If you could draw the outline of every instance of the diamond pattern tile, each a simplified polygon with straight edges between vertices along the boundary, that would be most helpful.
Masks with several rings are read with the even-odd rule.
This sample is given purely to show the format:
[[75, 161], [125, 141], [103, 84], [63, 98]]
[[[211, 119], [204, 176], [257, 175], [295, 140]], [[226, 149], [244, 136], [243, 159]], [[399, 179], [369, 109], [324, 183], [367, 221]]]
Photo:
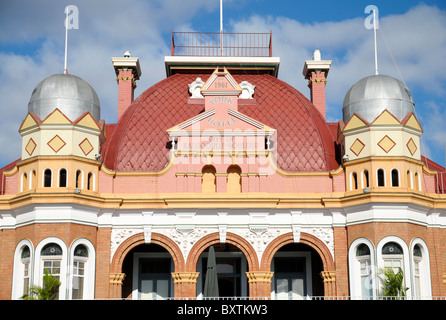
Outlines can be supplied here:
[[414, 155], [417, 149], [417, 147], [415, 143], [411, 137], [407, 144], [407, 147], [412, 156]]
[[25, 148], [25, 149], [30, 156], [32, 155], [37, 145], [32, 138], [28, 141], [28, 142]]
[[356, 156], [360, 156], [359, 155], [365, 146], [365, 144], [357, 138], [351, 146], [350, 149]]
[[66, 145], [65, 141], [62, 139], [57, 135], [56, 135], [47, 143], [50, 148], [56, 153]]
[[378, 142], [378, 144], [387, 154], [396, 144], [391, 138], [386, 135]]
[[[188, 84], [200, 76], [204, 81], [211, 75], [207, 74], [176, 74], [150, 87], [137, 98], [122, 117], [114, 129], [113, 135], [107, 139], [104, 162], [107, 167], [119, 171], [160, 171], [167, 165], [169, 159], [168, 138], [167, 129], [197, 115], [204, 110], [204, 104], [188, 104]], [[273, 141], [277, 149], [277, 163], [280, 168], [286, 171], [328, 171], [338, 167], [336, 160], [334, 141], [329, 127], [320, 114], [307, 98], [294, 88], [282, 81], [271, 76], [263, 74], [233, 74], [234, 78], [238, 83], [245, 80], [256, 86], [254, 97], [257, 103], [239, 105], [240, 112], [273, 128], [277, 129], [277, 141]]]

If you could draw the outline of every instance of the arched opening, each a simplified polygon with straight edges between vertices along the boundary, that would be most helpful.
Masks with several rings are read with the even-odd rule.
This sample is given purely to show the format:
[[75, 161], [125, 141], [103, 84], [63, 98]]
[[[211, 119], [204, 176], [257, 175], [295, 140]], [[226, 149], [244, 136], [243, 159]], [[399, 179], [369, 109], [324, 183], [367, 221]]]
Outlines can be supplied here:
[[392, 187], [398, 187], [399, 185], [399, 173], [398, 169], [392, 169], [391, 171], [391, 175]]
[[370, 187], [369, 182], [369, 174], [368, 170], [363, 170], [362, 173], [362, 180], [363, 188], [367, 188]]
[[32, 170], [30, 175], [31, 183], [31, 188], [34, 189], [37, 187], [37, 183], [36, 172], [35, 170]]
[[[248, 264], [245, 256], [241, 250], [234, 245], [227, 243], [217, 243], [212, 245], [215, 252], [215, 261], [217, 273], [219, 297], [245, 297], [249, 296], [249, 288], [246, 273], [248, 270]], [[210, 246], [202, 252], [197, 261], [196, 270], [200, 275], [197, 280], [197, 297], [206, 299], [210, 297], [204, 297], [204, 289], [207, 272], [207, 266]]]
[[413, 189], [414, 185], [413, 186], [412, 172], [409, 170], [407, 170], [407, 174], [406, 178], [407, 182], [407, 186], [408, 188]]
[[21, 191], [25, 191], [29, 189], [29, 184], [28, 177], [27, 173], [23, 173], [22, 178], [22, 186]]
[[81, 170], [77, 170], [76, 172], [75, 183], [75, 188], [82, 188], [82, 172]]
[[357, 174], [356, 172], [352, 172], [351, 175], [351, 190], [357, 190], [358, 188], [358, 179]]
[[87, 178], [87, 190], [94, 190], [94, 174], [91, 172], [89, 172]]
[[215, 193], [216, 191], [216, 170], [214, 166], [210, 165], [207, 165], [203, 167], [202, 172], [202, 192], [205, 193]]
[[122, 297], [137, 300], [163, 300], [174, 296], [174, 285], [171, 273], [175, 271], [174, 262], [169, 252], [161, 246], [156, 244], [140, 244], [131, 249], [127, 254], [124, 259], [122, 267], [122, 271], [126, 276], [123, 282], [122, 289]]
[[421, 181], [419, 172], [415, 172], [415, 179], [414, 177], [415, 183], [415, 189], [419, 191], [421, 191]]
[[291, 243], [282, 247], [275, 253], [271, 262], [271, 269], [274, 273], [271, 286], [271, 294], [273, 299], [282, 300], [295, 300], [304, 299], [308, 296], [312, 297], [317, 296], [324, 296], [324, 287], [323, 280], [320, 275], [323, 270], [323, 263], [318, 253], [311, 247], [305, 244], [299, 243]]
[[44, 178], [43, 185], [45, 187], [51, 187], [52, 185], [52, 173], [51, 169], [45, 169], [44, 174], [43, 180]]
[[227, 192], [230, 193], [239, 193], [242, 191], [241, 188], [241, 168], [236, 165], [232, 165], [228, 167], [227, 172], [228, 176], [227, 177]]
[[63, 168], [59, 170], [59, 187], [67, 187], [67, 170]]
[[384, 169], [378, 169], [377, 172], [377, 179], [378, 187], [384, 187], [385, 185], [385, 178]]

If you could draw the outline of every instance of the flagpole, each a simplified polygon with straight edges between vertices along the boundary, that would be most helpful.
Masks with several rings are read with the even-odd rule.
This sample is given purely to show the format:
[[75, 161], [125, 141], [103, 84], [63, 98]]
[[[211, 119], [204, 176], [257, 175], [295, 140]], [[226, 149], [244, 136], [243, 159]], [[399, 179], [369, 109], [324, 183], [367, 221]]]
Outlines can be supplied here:
[[374, 36], [374, 40], [375, 58], [375, 75], [378, 75], [378, 65], [377, 52], [377, 48], [376, 31], [376, 11], [374, 8], [373, 13], [373, 20]]
[[220, 32], [221, 40], [220, 38], [221, 46], [221, 56], [223, 56], [223, 5], [222, 0], [220, 0]]
[[67, 67], [67, 47], [68, 29], [68, 7], [66, 7], [66, 12], [65, 27], [66, 31], [65, 36], [65, 53], [64, 70], [64, 74], [68, 74]]

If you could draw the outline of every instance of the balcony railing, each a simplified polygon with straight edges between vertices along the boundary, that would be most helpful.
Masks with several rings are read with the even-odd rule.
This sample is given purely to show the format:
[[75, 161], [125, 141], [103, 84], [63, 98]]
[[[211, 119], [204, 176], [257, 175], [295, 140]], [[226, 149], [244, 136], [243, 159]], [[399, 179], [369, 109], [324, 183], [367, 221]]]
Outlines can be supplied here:
[[242, 57], [272, 57], [272, 33], [232, 33], [210, 32], [172, 32], [171, 37], [171, 56], [203, 56], [214, 57], [219, 56]]

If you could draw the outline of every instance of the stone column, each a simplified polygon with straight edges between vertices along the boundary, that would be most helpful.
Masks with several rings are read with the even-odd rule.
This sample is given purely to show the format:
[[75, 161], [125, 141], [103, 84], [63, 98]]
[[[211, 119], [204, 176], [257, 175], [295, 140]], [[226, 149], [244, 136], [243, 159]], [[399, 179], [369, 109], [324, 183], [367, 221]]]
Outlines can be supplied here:
[[173, 272], [172, 277], [174, 280], [174, 296], [176, 299], [187, 298], [196, 298], [196, 291], [197, 279], [200, 273], [198, 272]]
[[271, 280], [273, 276], [274, 272], [268, 271], [251, 271], [246, 273], [248, 280], [249, 290], [250, 294], [250, 298], [258, 298], [256, 297], [262, 298], [266, 297], [266, 298], [270, 299], [271, 295]]
[[110, 273], [110, 298], [113, 298], [117, 299], [122, 298], [122, 287], [124, 279], [126, 275], [123, 273]]

